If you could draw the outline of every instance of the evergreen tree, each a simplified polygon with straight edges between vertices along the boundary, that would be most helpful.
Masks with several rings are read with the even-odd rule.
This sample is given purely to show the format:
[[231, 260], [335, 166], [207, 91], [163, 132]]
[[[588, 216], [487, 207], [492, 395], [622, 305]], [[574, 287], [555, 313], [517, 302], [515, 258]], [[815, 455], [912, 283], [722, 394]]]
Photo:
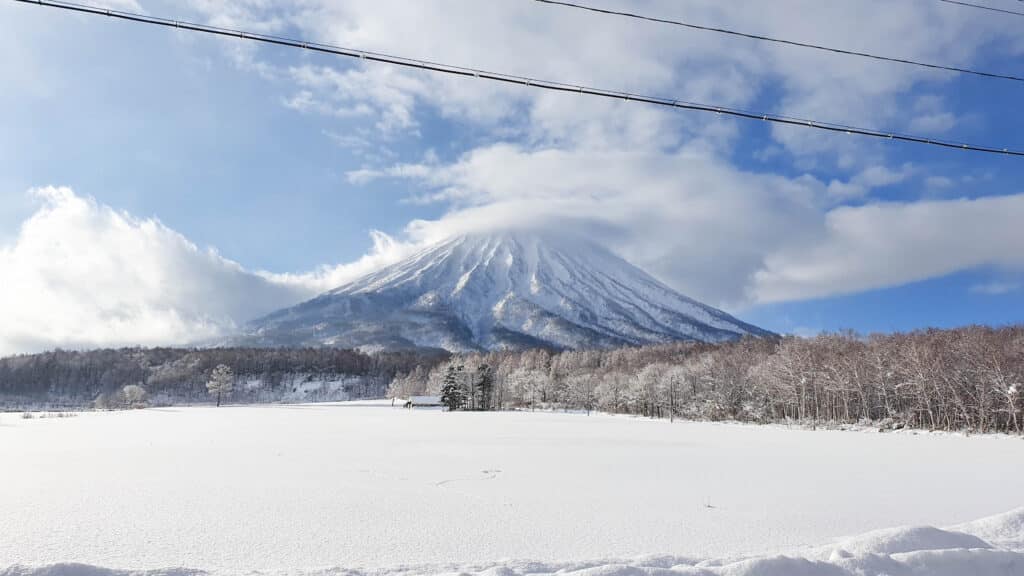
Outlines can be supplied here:
[[453, 363], [448, 365], [445, 375], [441, 393], [441, 403], [451, 411], [462, 409], [466, 403], [466, 392], [461, 381], [464, 368], [462, 364], [456, 365]]
[[491, 401], [494, 388], [494, 378], [493, 369], [486, 363], [482, 363], [477, 368], [475, 381], [474, 392], [476, 400], [475, 405], [478, 410], [486, 411], [491, 410]]

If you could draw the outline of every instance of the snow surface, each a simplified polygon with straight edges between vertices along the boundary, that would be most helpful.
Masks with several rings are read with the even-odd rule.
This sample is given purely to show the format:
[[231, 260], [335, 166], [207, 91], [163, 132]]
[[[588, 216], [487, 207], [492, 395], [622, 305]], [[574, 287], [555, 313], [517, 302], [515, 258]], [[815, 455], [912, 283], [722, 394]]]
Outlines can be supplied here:
[[545, 345], [568, 348], [631, 345], [687, 339], [715, 342], [734, 339], [747, 334], [767, 336], [766, 332], [680, 294], [600, 246], [581, 239], [556, 234], [509, 231], [486, 235], [461, 236], [433, 245], [408, 258], [299, 305], [255, 321], [237, 341], [247, 345], [318, 345], [326, 343], [355, 347], [434, 347], [457, 351]]
[[392, 408], [389, 402], [176, 408], [82, 414], [75, 418], [22, 420], [17, 414], [0, 414], [0, 574], [11, 576], [57, 574], [120, 576], [118, 570], [156, 570], [171, 575], [195, 573], [176, 567], [233, 573], [322, 570], [323, 574], [422, 574], [456, 572], [505, 576], [552, 573], [613, 576], [640, 574], [719, 575], [1024, 574], [1024, 453], [1024, 441], [1015, 437], [893, 434], [657, 421], [618, 416], [547, 413], [450, 413]]

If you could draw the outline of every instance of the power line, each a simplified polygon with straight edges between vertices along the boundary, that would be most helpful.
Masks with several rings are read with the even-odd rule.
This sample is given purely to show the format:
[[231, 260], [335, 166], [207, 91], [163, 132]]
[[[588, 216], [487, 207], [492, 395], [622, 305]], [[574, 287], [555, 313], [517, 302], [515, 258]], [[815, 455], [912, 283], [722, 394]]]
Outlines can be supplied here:
[[937, 0], [949, 4], [951, 4], [1000, 13], [1024, 17], [1024, 12], [1020, 12], [1011, 10], [978, 4], [956, 0]]
[[1024, 150], [1020, 150], [935, 139], [925, 137], [771, 114], [683, 101], [679, 100], [603, 89], [450, 65], [287, 38], [199, 24], [66, 2], [47, 0], [13, 0], [23, 3], [109, 17], [139, 23], [149, 24], [301, 49], [463, 77], [483, 79], [539, 89], [651, 104], [666, 107], [712, 113], [785, 125], [798, 126], [828, 131], [987, 153], [1024, 157]]
[[[681, 21], [643, 15], [635, 13], [607, 9], [560, 0], [534, 0], [540, 3], [578, 9], [591, 12], [678, 26], [696, 30], [718, 33], [750, 39], [853, 56], [959, 73], [1019, 82], [1024, 82], [1024, 77], [924, 62], [907, 59], [836, 48], [743, 32], [722, 28], [700, 25]], [[942, 0], [952, 2], [955, 0]]]

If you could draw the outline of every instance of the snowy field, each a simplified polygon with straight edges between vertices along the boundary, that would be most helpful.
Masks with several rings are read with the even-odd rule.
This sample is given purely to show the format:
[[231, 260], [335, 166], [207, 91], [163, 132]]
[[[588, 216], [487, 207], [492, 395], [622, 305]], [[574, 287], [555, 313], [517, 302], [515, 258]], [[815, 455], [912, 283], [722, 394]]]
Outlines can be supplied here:
[[[1008, 437], [820, 431], [725, 424], [667, 422], [615, 416], [544, 413], [449, 413], [393, 409], [388, 402], [169, 409], [81, 414], [76, 418], [23, 420], [17, 413], [0, 416], [0, 574], [90, 574], [186, 567], [216, 572], [326, 570], [343, 574], [374, 573], [486, 572], [495, 576], [532, 573], [753, 575], [938, 574], [1024, 574], [1024, 456], [1024, 439]], [[952, 527], [957, 531], [920, 528], [867, 532], [902, 525]], [[965, 526], [954, 525], [1009, 511], [1002, 516]], [[40, 568], [55, 563], [83, 563], [103, 570], [71, 565]]]

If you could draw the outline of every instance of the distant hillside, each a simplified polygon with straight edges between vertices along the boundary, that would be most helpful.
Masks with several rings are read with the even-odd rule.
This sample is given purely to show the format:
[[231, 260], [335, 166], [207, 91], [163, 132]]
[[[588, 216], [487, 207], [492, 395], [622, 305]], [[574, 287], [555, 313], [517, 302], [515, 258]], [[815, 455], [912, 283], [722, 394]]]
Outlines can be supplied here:
[[327, 348], [309, 349], [269, 349], [235, 348], [198, 349], [156, 348], [151, 349], [127, 348], [86, 351], [58, 351], [0, 359], [0, 409], [18, 409], [32, 406], [57, 408], [87, 406], [102, 394], [114, 394], [126, 385], [137, 384], [145, 387], [153, 404], [205, 403], [209, 401], [206, 384], [214, 368], [221, 363], [230, 366], [236, 378], [232, 402], [319, 401], [382, 397], [387, 386], [396, 374], [407, 373], [417, 366], [431, 367], [447, 358], [444, 352], [401, 352], [370, 354], [349, 350]]

